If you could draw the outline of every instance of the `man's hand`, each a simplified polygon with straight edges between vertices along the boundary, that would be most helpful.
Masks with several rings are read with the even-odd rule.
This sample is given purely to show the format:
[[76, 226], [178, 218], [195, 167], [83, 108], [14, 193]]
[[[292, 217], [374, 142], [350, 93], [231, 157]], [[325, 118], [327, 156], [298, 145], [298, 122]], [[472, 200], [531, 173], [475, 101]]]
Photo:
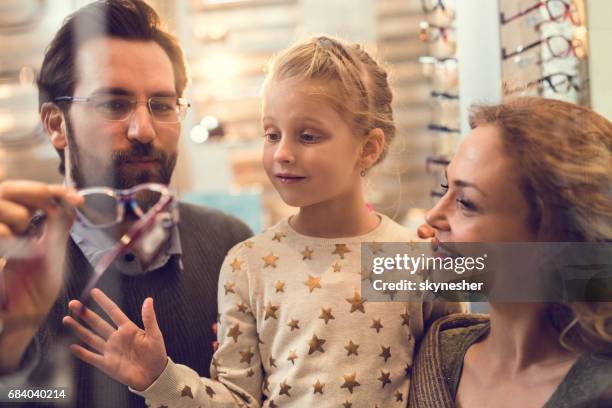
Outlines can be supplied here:
[[[0, 184], [0, 321], [2, 325], [0, 332], [0, 372], [9, 372], [16, 369], [28, 345], [58, 296], [62, 281], [62, 272], [65, 249], [73, 216], [66, 208], [81, 205], [83, 200], [74, 190], [59, 186], [30, 181], [5, 181]], [[32, 229], [31, 219], [38, 212], [43, 212], [47, 218], [41, 227], [42, 233], [41, 237], [29, 236]]]
[[72, 312], [86, 323], [88, 327], [69, 316], [64, 317], [63, 324], [71, 329], [75, 335], [94, 351], [91, 351], [79, 345], [74, 344], [69, 347], [75, 356], [97, 368], [114, 379], [139, 391], [146, 390], [161, 374], [167, 365], [167, 356], [163, 337], [156, 320], [152, 298], [148, 298], [143, 302], [142, 313], [144, 331], [131, 321], [111, 299], [98, 289], [93, 289], [91, 293], [92, 298], [112, 320], [116, 328], [88, 308], [84, 308], [81, 302], [73, 300], [69, 303], [69, 307]]

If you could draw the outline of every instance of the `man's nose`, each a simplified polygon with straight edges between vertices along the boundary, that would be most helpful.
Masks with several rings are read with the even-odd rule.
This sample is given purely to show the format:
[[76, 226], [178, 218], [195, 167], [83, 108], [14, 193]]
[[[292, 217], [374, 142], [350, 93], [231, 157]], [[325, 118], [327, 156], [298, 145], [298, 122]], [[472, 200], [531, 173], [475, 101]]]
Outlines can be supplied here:
[[155, 129], [153, 125], [153, 118], [148, 109], [147, 104], [138, 104], [128, 119], [128, 127], [127, 136], [129, 140], [135, 140], [143, 144], [149, 144], [155, 139], [156, 135]]

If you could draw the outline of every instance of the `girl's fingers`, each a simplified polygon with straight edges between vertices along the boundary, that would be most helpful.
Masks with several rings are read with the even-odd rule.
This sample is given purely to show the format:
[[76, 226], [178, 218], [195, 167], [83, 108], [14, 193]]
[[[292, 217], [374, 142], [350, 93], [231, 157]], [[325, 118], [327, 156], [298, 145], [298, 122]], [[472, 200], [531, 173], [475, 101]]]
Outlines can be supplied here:
[[91, 292], [92, 297], [117, 326], [120, 326], [127, 323], [132, 323], [130, 319], [125, 315], [117, 305], [100, 290], [94, 287]]
[[104, 340], [108, 339], [116, 329], [94, 312], [88, 308], [84, 308], [81, 302], [77, 300], [71, 300], [68, 305], [70, 310], [81, 319], [97, 334]]
[[70, 316], [63, 317], [62, 323], [67, 327], [83, 342], [88, 345], [101, 354], [105, 353], [104, 352], [105, 341], [99, 336], [95, 334], [90, 330], [85, 327]]
[[108, 372], [103, 356], [92, 352], [79, 345], [73, 344], [69, 346], [70, 350], [76, 357], [85, 362], [91, 365], [105, 373], [109, 373]]
[[156, 337], [161, 337], [161, 331], [158, 325], [155, 312], [152, 298], [146, 298], [143, 304], [142, 311], [142, 317], [144, 328], [146, 333], [152, 335]]

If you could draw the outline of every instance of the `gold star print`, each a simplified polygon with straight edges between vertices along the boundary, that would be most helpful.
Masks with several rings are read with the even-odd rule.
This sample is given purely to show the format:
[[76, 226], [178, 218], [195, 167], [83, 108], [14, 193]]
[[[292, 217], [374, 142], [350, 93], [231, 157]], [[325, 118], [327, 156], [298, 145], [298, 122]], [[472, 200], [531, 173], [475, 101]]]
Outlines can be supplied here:
[[370, 248], [372, 252], [374, 255], [378, 253], [379, 252], [384, 252], [382, 244], [378, 242], [374, 242], [370, 244]]
[[264, 380], [264, 382], [263, 389], [269, 392], [270, 392], [269, 387], [269, 381], [267, 377], [267, 375]]
[[384, 358], [385, 364], [389, 358], [391, 357], [390, 348], [392, 347], [385, 347], [381, 345], [382, 352], [378, 355], [383, 358]]
[[294, 330], [298, 330], [300, 329], [299, 324], [299, 320], [297, 320], [291, 319], [288, 323], [287, 325], [291, 328], [291, 332]]
[[345, 346], [344, 347], [347, 351], [347, 356], [349, 356], [353, 354], [356, 356], [358, 356], [358, 352], [357, 350], [359, 346], [358, 344], [354, 344], [351, 339], [348, 344]]
[[402, 326], [405, 325], [409, 327], [410, 323], [410, 316], [407, 310], [404, 311], [406, 312], [400, 315], [402, 319]]
[[360, 384], [360, 383], [356, 381], [356, 373], [354, 372], [355, 373], [344, 375], [343, 377], [345, 382], [344, 383], [341, 387], [342, 388], [347, 388], [352, 395], [353, 391], [353, 388], [361, 385]]
[[277, 232], [273, 235], [275, 236], [271, 239], [280, 242], [281, 242], [282, 238], [286, 237], [287, 236], [283, 233], [281, 232]]
[[232, 272], [234, 272], [241, 269], [242, 262], [235, 258], [231, 264], [230, 265], [232, 268]]
[[388, 295], [391, 300], [394, 300], [394, 298], [398, 291], [396, 290], [395, 290], [386, 289], [382, 291], [383, 294]]
[[239, 352], [241, 356], [241, 360], [240, 361], [241, 363], [244, 362], [248, 364], [251, 364], [251, 360], [254, 355], [253, 351], [252, 353], [250, 346], [248, 349]]
[[270, 399], [269, 408], [278, 408], [278, 404], [277, 406], [272, 399], [271, 401]]
[[235, 326], [231, 328], [228, 332], [228, 337], [232, 337], [233, 338], [235, 343], [237, 343], [238, 338], [242, 333], [239, 328], [239, 324], [236, 324]]
[[386, 384], [391, 384], [390, 376], [390, 372], [385, 373], [385, 372], [381, 370], [381, 375], [378, 379], [382, 384], [382, 388], [384, 388]]
[[322, 288], [321, 287], [320, 283], [321, 277], [315, 277], [311, 275], [309, 275], [307, 281], [303, 283], [310, 288], [310, 293], [312, 293], [314, 289], [318, 288]]
[[403, 394], [401, 392], [397, 391], [396, 391], [394, 395], [396, 399], [396, 403], [397, 402], [403, 401]]
[[344, 259], [344, 254], [352, 252], [347, 246], [346, 244], [335, 244], [335, 249], [332, 253], [332, 254], [336, 254], [340, 256], [341, 259]]
[[363, 304], [366, 300], [367, 299], [362, 299], [359, 293], [355, 292], [353, 298], [346, 298], [346, 301], [350, 303], [351, 305], [350, 313], [352, 313], [358, 310], [365, 314], [365, 310]]
[[290, 395], [289, 391], [292, 387], [287, 384], [286, 381], [283, 381], [280, 385], [281, 389], [279, 393], [279, 395], [287, 395], [289, 398], [290, 396]]
[[315, 334], [309, 342], [308, 341], [309, 347], [309, 355], [317, 351], [319, 351], [324, 354], [324, 348], [323, 350], [322, 345], [327, 341], [324, 339], [319, 339]]
[[247, 313], [248, 309], [248, 305], [245, 303], [243, 302], [237, 305], [238, 311], [245, 313]]
[[247, 373], [247, 377], [251, 377], [255, 375], [253, 374], [255, 374], [253, 369], [249, 369], [249, 371]]
[[372, 319], [373, 324], [369, 327], [375, 329], [379, 334], [380, 330], [380, 329], [384, 328], [381, 322], [381, 319]]
[[352, 403], [350, 401], [346, 400], [342, 405], [343, 405], [343, 408], [352, 408]]
[[296, 350], [291, 350], [289, 353], [287, 360], [292, 362], [292, 363], [294, 366], [294, 362], [298, 357], [295, 351]]
[[271, 266], [274, 268], [276, 268], [277, 267], [276, 262], [279, 258], [279, 257], [274, 256], [272, 252], [270, 252], [270, 254], [264, 257], [262, 257], [262, 259], [264, 262], [264, 268]]
[[327, 309], [323, 308], [320, 310], [322, 311], [320, 316], [318, 317], [326, 322], [324, 323], [327, 324], [329, 320], [335, 320], [335, 318], [332, 314], [332, 309], [330, 308]]
[[341, 263], [340, 265], [337, 261], [336, 263], [332, 265], [333, 271], [334, 272], [340, 272], [341, 270]]
[[363, 281], [367, 280], [371, 282], [372, 283], [374, 279], [374, 274], [372, 270], [369, 270], [364, 267], [362, 270], [361, 274], [362, 278], [361, 280]]
[[285, 282], [278, 280], [277, 282], [276, 280], [274, 287], [275, 285], [276, 293], [282, 292], [283, 294], [284, 292]]
[[225, 295], [227, 295], [229, 293], [235, 293], [235, 283], [231, 281], [228, 281], [224, 286], [225, 291]]
[[210, 398], [212, 399], [215, 394], [215, 392], [209, 385], [205, 386], [205, 390], [209, 397]]
[[277, 367], [275, 363], [275, 359], [271, 357], [269, 359], [269, 363], [270, 367]]
[[244, 246], [248, 248], [253, 248], [254, 244], [254, 242], [250, 241], [246, 241], [245, 243], [244, 241]]
[[190, 387], [186, 385], [182, 390], [181, 393], [181, 397], [188, 397], [192, 399], [194, 398]]
[[412, 366], [409, 364], [407, 364], [404, 370], [405, 373], [407, 378], [410, 378], [411, 376], [412, 370]]
[[276, 312], [278, 311], [279, 307], [280, 306], [276, 306], [272, 305], [271, 301], [269, 301], [268, 304], [265, 309], [265, 313], [264, 320], [266, 320], [271, 317], [275, 319], [277, 319]]
[[306, 246], [304, 250], [300, 253], [303, 255], [303, 259], [301, 260], [312, 260], [312, 255], [314, 251], [307, 246]]
[[326, 384], [321, 384], [319, 380], [317, 379], [316, 383], [312, 385], [314, 389], [313, 394], [321, 393], [319, 394], [324, 395], [323, 388], [325, 385]]

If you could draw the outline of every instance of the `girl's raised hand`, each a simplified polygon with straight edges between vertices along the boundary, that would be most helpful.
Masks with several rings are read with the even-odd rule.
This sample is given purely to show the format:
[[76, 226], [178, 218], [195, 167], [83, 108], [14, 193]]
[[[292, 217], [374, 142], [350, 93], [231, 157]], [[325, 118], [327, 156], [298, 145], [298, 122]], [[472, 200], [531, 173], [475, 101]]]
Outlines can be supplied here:
[[154, 310], [152, 298], [148, 298], [144, 301], [142, 309], [142, 318], [144, 326], [143, 331], [125, 315], [118, 306], [99, 289], [93, 289], [91, 293], [92, 298], [112, 320], [116, 328], [88, 308], [83, 308], [82, 303], [77, 300], [70, 301], [69, 306], [74, 315], [79, 317], [87, 326], [69, 316], [64, 317], [63, 324], [72, 330], [75, 335], [94, 351], [89, 350], [80, 345], [73, 344], [69, 347], [74, 355], [85, 362], [92, 365], [116, 380], [138, 391], [142, 391], [148, 388], [162, 373], [167, 363], [167, 356], [162, 334], [159, 328]]

